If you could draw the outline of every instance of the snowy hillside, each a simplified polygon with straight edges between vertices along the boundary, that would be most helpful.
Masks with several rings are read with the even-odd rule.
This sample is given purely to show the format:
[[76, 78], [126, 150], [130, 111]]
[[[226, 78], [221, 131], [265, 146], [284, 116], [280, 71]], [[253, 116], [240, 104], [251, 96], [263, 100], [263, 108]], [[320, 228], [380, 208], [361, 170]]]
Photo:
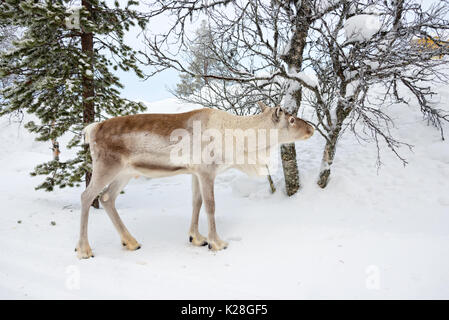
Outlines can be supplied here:
[[[278, 193], [270, 195], [265, 178], [253, 179], [232, 170], [218, 177], [216, 191], [218, 233], [229, 242], [229, 249], [214, 254], [205, 247], [192, 247], [188, 241], [191, 207], [190, 176], [150, 180], [141, 178], [132, 181], [117, 201], [118, 210], [128, 228], [142, 245], [140, 250], [132, 252], [123, 249], [116, 231], [103, 209], [91, 211], [89, 223], [89, 240], [96, 258], [79, 261], [74, 251], [78, 239], [81, 189], [64, 189], [51, 193], [33, 191], [40, 178], [31, 178], [28, 174], [37, 163], [48, 160], [51, 156], [48, 144], [35, 142], [26, 130], [5, 118], [0, 119], [0, 201], [1, 205], [0, 226], [0, 298], [96, 298], [207, 299], [354, 298], [449, 298], [449, 141], [441, 141], [438, 131], [426, 125], [418, 111], [409, 112], [412, 106], [392, 106], [391, 116], [397, 119], [398, 128], [393, 133], [415, 146], [414, 151], [400, 150], [410, 163], [405, 168], [387, 149], [383, 154], [383, 166], [379, 172], [375, 168], [376, 150], [373, 145], [362, 145], [351, 135], [345, 135], [339, 145], [329, 187], [322, 191], [315, 183], [319, 170], [323, 141], [318, 134], [297, 146], [302, 183], [301, 191], [291, 198], [284, 196], [280, 170], [275, 178], [278, 183]], [[149, 112], [178, 112], [189, 109], [171, 99], [149, 105]], [[449, 109], [449, 86], [439, 88], [442, 108]], [[200, 229], [204, 235], [207, 229], [205, 213], [201, 212]], [[63, 149], [61, 158], [69, 153]]]

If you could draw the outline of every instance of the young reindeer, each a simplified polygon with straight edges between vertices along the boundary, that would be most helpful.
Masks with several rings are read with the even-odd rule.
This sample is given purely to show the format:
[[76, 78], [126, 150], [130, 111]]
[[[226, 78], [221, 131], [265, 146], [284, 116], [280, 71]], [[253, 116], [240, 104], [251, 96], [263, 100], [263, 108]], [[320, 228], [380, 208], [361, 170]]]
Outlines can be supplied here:
[[[84, 130], [85, 142], [89, 144], [92, 157], [92, 177], [90, 183], [81, 196], [82, 207], [80, 237], [76, 250], [79, 258], [94, 257], [88, 241], [87, 229], [89, 209], [93, 200], [101, 193], [100, 200], [121, 238], [122, 244], [129, 250], [138, 250], [141, 246], [130, 233], [120, 218], [115, 206], [115, 199], [133, 176], [141, 175], [153, 178], [184, 174], [192, 174], [193, 208], [189, 239], [192, 244], [198, 246], [208, 245], [213, 251], [227, 248], [228, 244], [219, 237], [216, 231], [215, 220], [214, 180], [217, 174], [226, 169], [233, 167], [250, 174], [266, 170], [266, 164], [254, 159], [254, 155], [262, 149], [268, 150], [279, 144], [292, 142], [309, 138], [314, 132], [313, 127], [304, 121], [283, 111], [280, 107], [270, 108], [259, 102], [261, 113], [253, 116], [235, 116], [223, 111], [211, 109], [203, 109], [177, 114], [141, 114], [112, 118], [99, 123], [90, 124]], [[223, 137], [229, 128], [245, 134], [252, 130], [265, 133], [268, 129], [276, 133], [276, 141], [250, 146], [248, 135], [248, 143], [238, 150], [232, 147], [230, 161], [220, 161]], [[202, 236], [198, 230], [198, 219], [202, 203], [204, 203], [208, 219], [208, 238]], [[179, 154], [179, 136], [189, 152], [190, 148], [200, 153], [199, 161], [195, 154], [180, 161], [174, 156]], [[243, 152], [244, 162], [236, 162], [234, 158]], [[197, 133], [206, 135], [207, 139], [194, 140]], [[210, 145], [215, 139], [216, 144], [211, 153]], [[203, 162], [205, 153], [213, 157]], [[232, 142], [239, 139], [234, 135]], [[195, 147], [195, 140], [200, 142]]]

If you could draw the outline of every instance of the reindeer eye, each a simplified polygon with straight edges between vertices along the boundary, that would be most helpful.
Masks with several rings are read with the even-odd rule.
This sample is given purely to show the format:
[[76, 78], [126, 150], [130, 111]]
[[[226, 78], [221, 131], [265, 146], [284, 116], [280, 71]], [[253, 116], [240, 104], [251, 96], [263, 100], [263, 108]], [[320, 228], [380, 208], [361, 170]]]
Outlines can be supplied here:
[[296, 123], [295, 122], [295, 118], [294, 117], [290, 117], [289, 119], [289, 123], [292, 124]]

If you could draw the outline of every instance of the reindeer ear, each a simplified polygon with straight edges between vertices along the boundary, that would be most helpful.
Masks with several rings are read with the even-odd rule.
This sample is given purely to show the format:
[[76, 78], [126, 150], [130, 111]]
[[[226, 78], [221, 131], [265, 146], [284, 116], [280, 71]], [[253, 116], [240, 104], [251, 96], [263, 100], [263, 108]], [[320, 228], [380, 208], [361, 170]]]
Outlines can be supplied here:
[[280, 120], [280, 114], [282, 111], [280, 107], [276, 107], [274, 111], [272, 116], [274, 121], [277, 122]]
[[262, 113], [266, 111], [269, 107], [262, 102], [263, 101], [258, 101], [257, 103]]

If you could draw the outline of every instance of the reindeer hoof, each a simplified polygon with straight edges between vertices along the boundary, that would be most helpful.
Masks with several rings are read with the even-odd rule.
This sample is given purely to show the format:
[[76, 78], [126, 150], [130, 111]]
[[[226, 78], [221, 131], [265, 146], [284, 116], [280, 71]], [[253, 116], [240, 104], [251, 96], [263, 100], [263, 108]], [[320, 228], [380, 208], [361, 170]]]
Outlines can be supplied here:
[[87, 259], [93, 257], [95, 257], [94, 256], [90, 247], [88, 243], [86, 242], [82, 242], [80, 241], [75, 249], [75, 252], [77, 252], [77, 257], [80, 259]]
[[137, 250], [141, 248], [141, 246], [135, 239], [131, 237], [131, 238], [126, 240], [122, 240], [122, 245], [127, 248], [127, 249], [132, 251]]
[[189, 242], [196, 246], [206, 246], [208, 243], [206, 238], [200, 234], [199, 233], [195, 235], [190, 235], [189, 238]]
[[89, 249], [83, 250], [81, 250], [77, 249], [77, 257], [80, 259], [86, 259], [93, 258], [94, 256], [90, 248]]
[[94, 256], [91, 251], [90, 252], [86, 252], [82, 253], [83, 252], [78, 252], [77, 257], [80, 259], [86, 259], [93, 258]]
[[217, 240], [213, 241], [209, 241], [208, 248], [213, 251], [217, 251], [225, 249], [228, 247], [228, 243], [224, 241], [220, 240]]

